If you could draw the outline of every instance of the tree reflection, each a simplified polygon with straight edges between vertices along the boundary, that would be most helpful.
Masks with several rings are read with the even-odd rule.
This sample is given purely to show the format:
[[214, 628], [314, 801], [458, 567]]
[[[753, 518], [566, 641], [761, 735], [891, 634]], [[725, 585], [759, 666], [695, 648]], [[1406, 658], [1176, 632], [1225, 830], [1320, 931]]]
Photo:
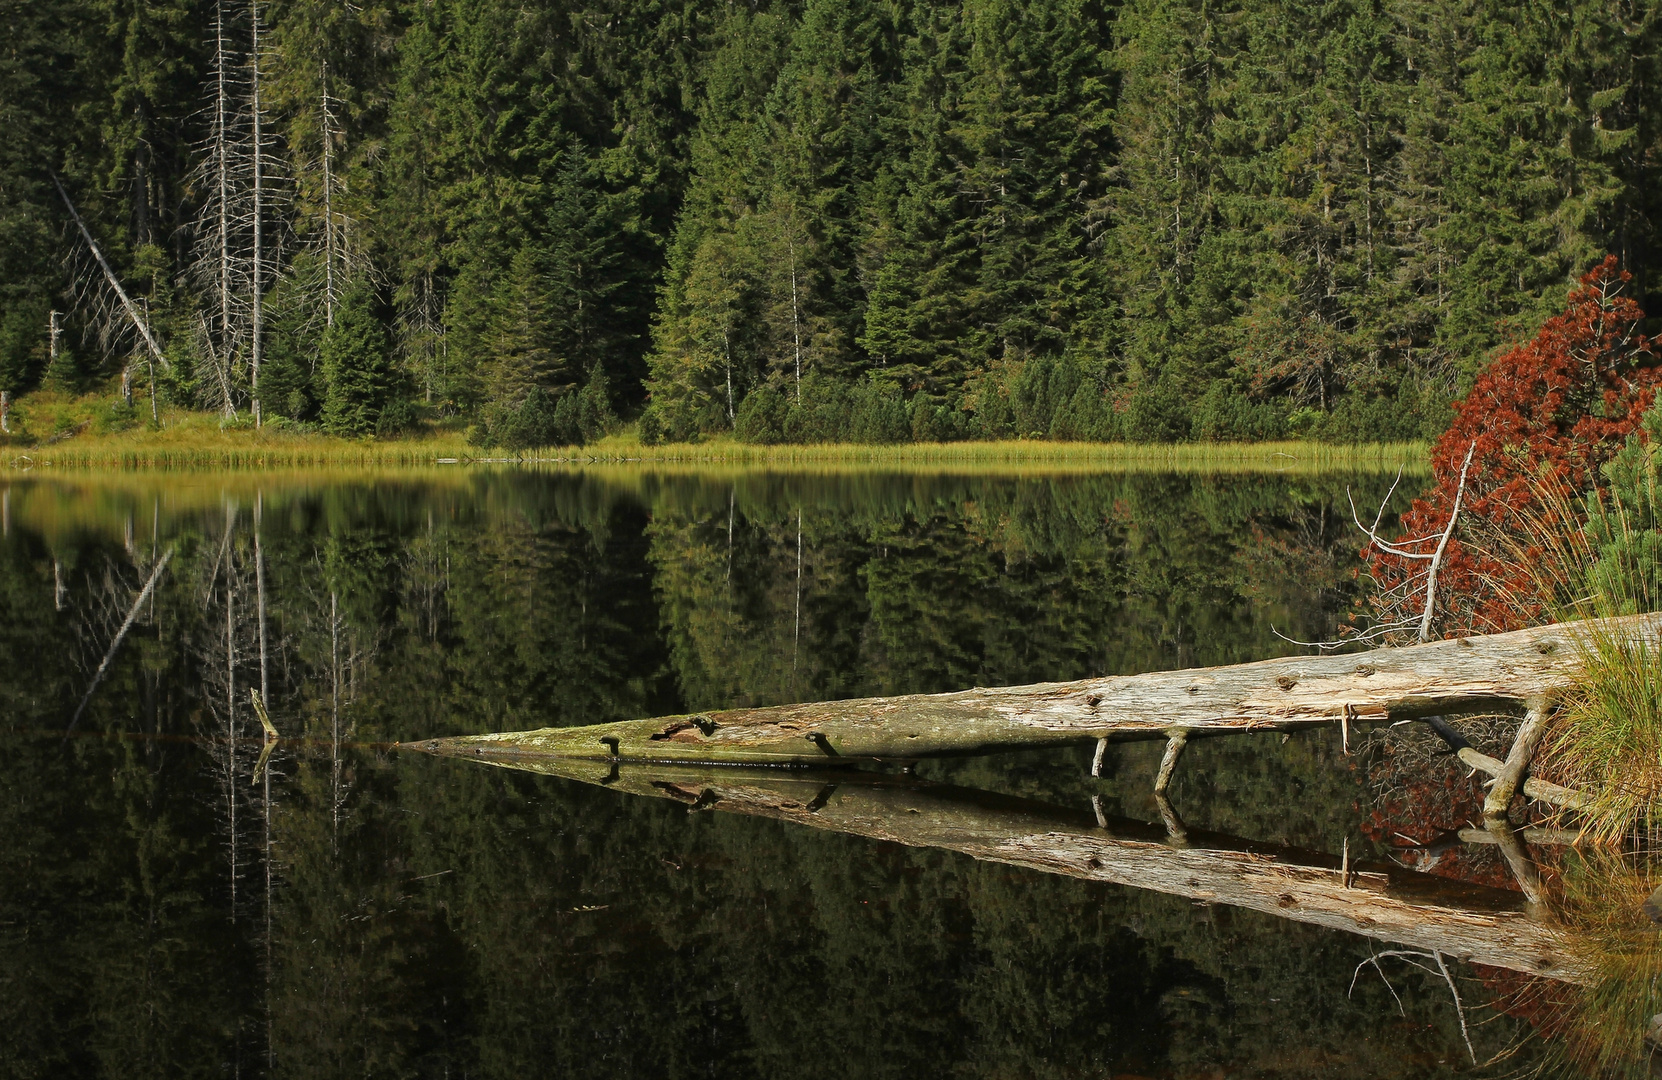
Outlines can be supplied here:
[[[390, 755], [380, 742], [860, 694], [918, 692], [1254, 659], [1291, 649], [1275, 635], [1329, 637], [1351, 599], [1354, 545], [1337, 517], [1347, 483], [1373, 498], [1373, 478], [816, 476], [456, 473], [430, 479], [238, 479], [13, 484], [0, 556], [0, 665], [6, 753], [0, 756], [0, 998], [7, 1074], [532, 1075], [1082, 1075], [1109, 1069], [1155, 1076], [1273, 1061], [1287, 1075], [1321, 1075], [1341, 1061], [1367, 1075], [1423, 1075], [1464, 1046], [1439, 979], [1392, 976], [1416, 1028], [1402, 1037], [1379, 1026], [1397, 1005], [1377, 979], [1344, 996], [1367, 943], [1260, 911], [1224, 907], [763, 818], [704, 813], [553, 779]], [[1193, 844], [1222, 831], [1328, 855], [1389, 856], [1388, 831], [1367, 847], [1350, 808], [1376, 804], [1337, 746], [1303, 735], [1276, 747], [1239, 739], [1197, 742], [1171, 792]], [[933, 764], [931, 776], [1069, 802], [1088, 831], [1103, 817], [1157, 821], [1143, 748], [1114, 748], [1099, 783], [1085, 777], [1090, 751]], [[68, 743], [62, 732], [154, 559], [171, 545], [173, 559]], [[261, 775], [249, 690], [260, 688], [284, 740]], [[1506, 1044], [1494, 1024], [1474, 1036], [1481, 1057]]]

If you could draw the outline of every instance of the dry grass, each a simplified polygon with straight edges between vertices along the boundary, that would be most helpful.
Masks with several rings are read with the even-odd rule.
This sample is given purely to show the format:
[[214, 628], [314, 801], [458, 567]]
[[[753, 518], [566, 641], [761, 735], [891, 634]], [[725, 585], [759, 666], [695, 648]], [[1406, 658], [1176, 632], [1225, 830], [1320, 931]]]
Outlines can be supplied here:
[[431, 465], [437, 458], [454, 457], [469, 450], [461, 432], [435, 431], [412, 439], [358, 440], [336, 438], [277, 424], [257, 431], [247, 424], [223, 425], [215, 415], [169, 410], [162, 412], [160, 427], [143, 422], [115, 424], [99, 414], [108, 404], [94, 400], [31, 402], [21, 421], [29, 436], [13, 438], [0, 445], [0, 463], [11, 469], [253, 469], [352, 466], [392, 466]]
[[756, 446], [725, 438], [696, 443], [645, 446], [629, 428], [591, 445], [509, 453], [472, 447], [460, 428], [431, 428], [410, 438], [347, 440], [276, 424], [257, 431], [243, 423], [226, 427], [214, 415], [164, 410], [159, 426], [137, 421], [111, 422], [107, 400], [32, 397], [16, 414], [29, 435], [0, 443], [0, 463], [12, 469], [252, 469], [334, 467], [410, 467], [439, 463], [543, 466], [651, 465], [670, 470], [700, 471], [711, 466], [792, 470], [854, 471], [893, 468], [910, 470], [1092, 472], [1134, 471], [1323, 473], [1336, 471], [1379, 472], [1401, 468], [1412, 474], [1427, 471], [1425, 446], [1418, 444], [1331, 445], [1305, 442], [1151, 445], [1010, 441], [875, 446], [846, 444]]
[[[1573, 684], [1559, 699], [1538, 772], [1547, 778], [1592, 794], [1593, 804], [1583, 815], [1585, 831], [1603, 842], [1614, 843], [1636, 830], [1652, 834], [1662, 821], [1662, 657], [1653, 646], [1605, 633], [1600, 620], [1658, 609], [1657, 583], [1634, 566], [1616, 562], [1600, 566], [1597, 550], [1580, 525], [1584, 497], [1544, 477], [1534, 484], [1533, 510], [1514, 516], [1511, 530], [1481, 537], [1479, 543], [1506, 565], [1525, 568], [1526, 573], [1508, 582], [1491, 582], [1522, 620], [1582, 621], [1575, 637], [1583, 668]], [[1639, 525], [1629, 520], [1621, 504], [1602, 502], [1618, 534], [1632, 535]]]
[[1654, 835], [1662, 808], [1662, 658], [1652, 646], [1602, 633], [1596, 623], [1578, 636], [1584, 667], [1571, 688], [1561, 699], [1548, 746], [1548, 771], [1567, 785], [1591, 793], [1592, 805], [1585, 813], [1587, 831], [1599, 840], [1614, 843], [1635, 830]]

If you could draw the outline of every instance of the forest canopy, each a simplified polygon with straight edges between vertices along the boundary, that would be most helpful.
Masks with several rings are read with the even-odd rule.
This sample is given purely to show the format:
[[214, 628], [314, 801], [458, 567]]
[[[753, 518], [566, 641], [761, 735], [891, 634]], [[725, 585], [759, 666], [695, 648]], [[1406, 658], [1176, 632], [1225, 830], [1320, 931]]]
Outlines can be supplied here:
[[[974, 0], [526, 3], [488, 0], [0, 0], [8, 41], [0, 86], [0, 390], [85, 389], [142, 370], [165, 401], [246, 418], [250, 411], [345, 434], [394, 433], [424, 416], [471, 425], [484, 442], [584, 441], [636, 415], [645, 440], [732, 434], [755, 442], [1042, 437], [1073, 439], [1422, 438], [1446, 428], [1450, 404], [1499, 348], [1533, 335], [1586, 270], [1613, 252], [1642, 305], [1654, 287], [1659, 35], [1656, 4], [1348, 0], [1313, 4], [1192, 0]], [[72, 203], [111, 269], [106, 275], [70, 215]]]

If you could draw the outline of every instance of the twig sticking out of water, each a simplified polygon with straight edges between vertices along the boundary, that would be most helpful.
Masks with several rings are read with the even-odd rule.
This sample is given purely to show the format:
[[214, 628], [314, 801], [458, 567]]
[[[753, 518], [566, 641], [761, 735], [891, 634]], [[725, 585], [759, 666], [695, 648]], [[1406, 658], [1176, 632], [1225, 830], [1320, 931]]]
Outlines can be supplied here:
[[278, 733], [268, 716], [261, 693], [251, 687], [250, 692], [252, 704], [257, 717], [264, 731], [264, 745], [253, 772], [254, 785], [258, 787], [268, 767], [272, 753], [279, 739]]

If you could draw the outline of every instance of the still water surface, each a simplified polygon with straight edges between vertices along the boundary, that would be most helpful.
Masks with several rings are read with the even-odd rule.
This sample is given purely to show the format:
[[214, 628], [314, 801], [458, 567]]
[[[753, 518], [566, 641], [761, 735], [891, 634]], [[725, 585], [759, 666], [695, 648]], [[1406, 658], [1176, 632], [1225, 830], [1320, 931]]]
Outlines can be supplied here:
[[[1402, 963], [1352, 977], [1380, 944], [1259, 913], [750, 816], [713, 812], [588, 784], [391, 749], [399, 741], [753, 704], [955, 689], [1244, 661], [1296, 651], [1284, 638], [1328, 638], [1355, 602], [1356, 541], [1345, 492], [1372, 506], [1391, 483], [1382, 476], [1075, 476], [465, 471], [389, 476], [195, 476], [10, 480], [4, 487], [0, 582], [0, 1073], [9, 1076], [829, 1077], [1440, 1076], [1520, 1042], [1529, 1024], [1482, 1005], [1495, 973], [1461, 965], [1470, 1048], [1443, 979]], [[1183, 762], [1172, 800], [1191, 827], [1319, 853], [1382, 854], [1377, 799], [1335, 732], [1198, 742]], [[1101, 779], [1089, 777], [1090, 748], [923, 764], [922, 777], [1140, 821], [1161, 820], [1148, 789], [1159, 747], [1112, 748]], [[262, 690], [283, 742], [263, 764], [250, 691]], [[132, 628], [88, 692], [129, 615]], [[133, 604], [166, 555], [152, 595]], [[1506, 1067], [1529, 1065], [1531, 1042]]]

